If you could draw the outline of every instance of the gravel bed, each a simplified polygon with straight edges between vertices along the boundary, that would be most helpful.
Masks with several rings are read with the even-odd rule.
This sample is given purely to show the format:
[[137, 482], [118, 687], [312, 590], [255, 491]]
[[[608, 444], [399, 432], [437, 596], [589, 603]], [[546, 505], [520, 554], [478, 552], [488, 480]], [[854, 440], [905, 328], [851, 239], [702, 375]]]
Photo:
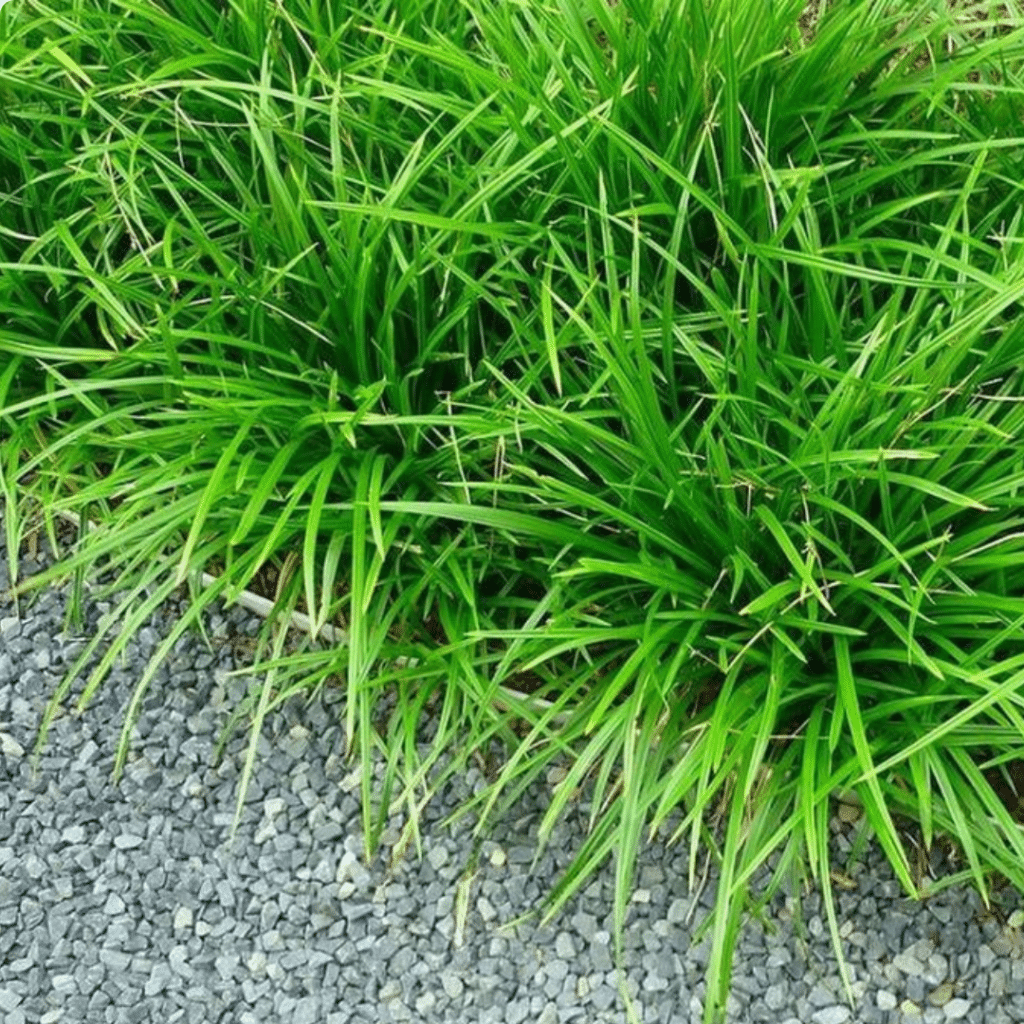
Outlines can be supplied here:
[[[606, 868], [550, 926], [502, 927], [533, 907], [582, 841], [589, 806], [581, 802], [532, 872], [533, 842], [550, 793], [537, 786], [485, 842], [460, 935], [455, 898], [472, 844], [470, 821], [442, 830], [438, 822], [484, 778], [472, 769], [424, 811], [424, 859], [411, 850], [389, 876], [386, 855], [364, 865], [357, 775], [342, 762], [339, 694], [328, 690], [310, 705], [298, 700], [270, 717], [238, 835], [227, 844], [246, 736], [237, 734], [215, 768], [211, 756], [220, 728], [247, 682], [223, 677], [235, 665], [232, 647], [185, 637], [149, 690], [124, 776], [116, 786], [110, 777], [124, 709], [142, 666], [179, 611], [169, 604], [139, 635], [83, 716], [64, 714], [54, 724], [35, 779], [29, 757], [43, 706], [84, 641], [63, 634], [66, 591], [56, 587], [15, 604], [8, 597], [4, 546], [0, 543], [0, 1024], [106, 1022], [339, 1024], [401, 1021], [491, 1024], [597, 1024], [626, 1021], [612, 960], [612, 870]], [[951, 889], [920, 903], [905, 899], [881, 853], [872, 845], [836, 898], [858, 1005], [846, 1005], [819, 895], [777, 898], [766, 909], [767, 928], [749, 925], [737, 951], [730, 1021], [780, 1024], [1024, 1023], [1024, 946], [1017, 894], [1004, 891], [996, 915], [986, 915], [973, 889]], [[714, 873], [694, 895], [687, 890], [685, 849], [653, 843], [645, 847], [626, 930], [626, 984], [643, 1024], [696, 1024], [700, 1019], [709, 942], [692, 943], [691, 936], [713, 901]], [[211, 636], [254, 632], [259, 622], [237, 608], [208, 616]], [[834, 854], [842, 859], [860, 825], [833, 821]], [[396, 842], [400, 819], [385, 832], [385, 848]], [[87, 612], [87, 634], [104, 607], [92, 605]], [[38, 571], [43, 554], [23, 570]]]

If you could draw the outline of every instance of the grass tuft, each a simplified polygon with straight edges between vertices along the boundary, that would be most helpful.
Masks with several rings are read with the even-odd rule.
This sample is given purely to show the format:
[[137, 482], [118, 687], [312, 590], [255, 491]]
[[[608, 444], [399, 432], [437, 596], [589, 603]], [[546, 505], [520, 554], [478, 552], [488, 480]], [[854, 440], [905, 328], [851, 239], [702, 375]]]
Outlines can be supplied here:
[[[131, 635], [178, 586], [189, 584], [196, 600], [136, 685], [115, 764], [123, 766], [141, 699], [174, 641], [211, 602], [260, 585], [275, 604], [257, 664], [266, 681], [231, 723], [251, 728], [242, 791], [266, 713], [293, 694], [328, 684], [346, 688], [346, 753], [363, 764], [366, 853], [372, 856], [391, 807], [407, 807], [413, 837], [419, 811], [442, 781], [499, 740], [506, 753], [486, 789], [460, 810], [480, 813], [478, 833], [559, 760], [569, 760], [541, 828], [542, 845], [581, 787], [591, 786], [591, 833], [544, 906], [551, 918], [610, 855], [616, 863], [615, 921], [621, 938], [639, 845], [675, 817], [695, 883], [702, 855], [719, 868], [705, 1014], [720, 1019], [742, 916], [793, 877], [821, 884], [837, 954], [841, 955], [828, 852], [829, 797], [852, 792], [910, 895], [970, 878], [985, 895], [994, 874], [1024, 890], [1024, 837], [1005, 797], [1024, 749], [1023, 317], [1024, 35], [1019, 3], [638, 0], [483, 3], [214, 0], [15, 0], [0, 11], [0, 489], [16, 593], [67, 577], [79, 608], [85, 581], [109, 571], [118, 603], [52, 700], [39, 738], [93, 652], [105, 650], [76, 702], [85, 706]], [[956, 841], [966, 868], [937, 882], [915, 874], [899, 821]], [[51, 572], [19, 578], [19, 541], [42, 528], [56, 551], [58, 516], [84, 524]], [[307, 614], [312, 637], [343, 629], [346, 641], [286, 654], [282, 626], [292, 608]], [[369, 763], [378, 750], [389, 762], [383, 793], [371, 793]], [[413, 742], [429, 712], [438, 722], [425, 757]], [[774, 870], [769, 893], [751, 893], [749, 881], [764, 863]], [[386, 693], [397, 698], [381, 730], [374, 715]]]

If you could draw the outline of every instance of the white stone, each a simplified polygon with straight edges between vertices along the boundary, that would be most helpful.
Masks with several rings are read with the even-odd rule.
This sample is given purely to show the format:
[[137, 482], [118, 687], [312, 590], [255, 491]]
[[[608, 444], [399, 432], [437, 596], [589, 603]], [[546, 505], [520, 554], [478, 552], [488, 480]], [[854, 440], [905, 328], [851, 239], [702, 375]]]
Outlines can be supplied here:
[[175, 912], [173, 920], [173, 930], [180, 931], [190, 929], [193, 923], [193, 913], [190, 908], [183, 906], [179, 906]]
[[953, 1020], [960, 1019], [966, 1016], [970, 1009], [971, 1005], [967, 999], [957, 998], [949, 1001], [943, 1008], [945, 1015], [948, 1020]]
[[886, 990], [878, 990], [876, 997], [876, 1003], [879, 1009], [886, 1011], [895, 1009], [898, 1004], [896, 996]]
[[11, 736], [0, 731], [0, 750], [5, 756], [13, 758], [21, 758], [24, 754], [24, 748]]

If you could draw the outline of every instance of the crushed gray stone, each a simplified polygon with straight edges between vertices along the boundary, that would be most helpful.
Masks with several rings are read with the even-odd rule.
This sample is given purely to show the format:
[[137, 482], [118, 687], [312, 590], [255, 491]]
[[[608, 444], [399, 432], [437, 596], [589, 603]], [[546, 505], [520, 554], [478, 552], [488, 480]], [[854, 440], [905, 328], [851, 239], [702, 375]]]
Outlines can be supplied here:
[[[56, 717], [35, 778], [27, 755], [47, 699], [115, 597], [87, 604], [82, 631], [64, 634], [67, 589], [50, 588], [13, 604], [7, 596], [6, 553], [0, 539], [0, 1023], [282, 1021], [292, 1024], [376, 1024], [380, 1021], [617, 1024], [624, 1019], [621, 985], [643, 1024], [699, 1024], [710, 943], [694, 939], [714, 903], [715, 870], [691, 893], [687, 850], [655, 840], [642, 848], [636, 890], [627, 914], [622, 977], [612, 960], [614, 865], [596, 874], [547, 927], [515, 921], [537, 904], [585, 839], [590, 810], [586, 791], [537, 860], [536, 836], [552, 793], [544, 782], [532, 787], [486, 839], [465, 903], [458, 890], [474, 849], [473, 819], [442, 828], [443, 818], [487, 780], [476, 767], [450, 783], [422, 813], [423, 861], [410, 852], [388, 867], [406, 819], [399, 815], [385, 823], [383, 856], [364, 862], [358, 770], [344, 761], [343, 696], [339, 687], [285, 703], [269, 714], [236, 836], [229, 837], [248, 736], [236, 733], [218, 764], [212, 755], [226, 717], [259, 680], [226, 675], [240, 665], [234, 645], [182, 637], [144, 696], [124, 775], [116, 785], [110, 776], [125, 709], [147, 660], [184, 608], [172, 600], [143, 627], [84, 713]], [[1024, 1019], [1024, 960], [1007, 918], [1022, 904], [1016, 893], [994, 892], [992, 914], [973, 890], [954, 886], [920, 902], [906, 899], [880, 851], [870, 842], [861, 860], [847, 863], [861, 823], [832, 822], [832, 854], [853, 885], [834, 892], [856, 1006], [847, 1006], [820, 893], [781, 893], [765, 907], [765, 927], [751, 923], [739, 937], [728, 1017], [731, 1024], [945, 1024], [1020, 1024]], [[242, 610], [216, 607], [204, 617], [210, 637], [252, 636], [261, 624]], [[22, 565], [27, 573], [48, 565], [42, 552]], [[386, 766], [378, 759], [372, 785], [379, 792]], [[773, 862], [751, 884], [764, 885]], [[64, 703], [70, 710], [84, 676]]]

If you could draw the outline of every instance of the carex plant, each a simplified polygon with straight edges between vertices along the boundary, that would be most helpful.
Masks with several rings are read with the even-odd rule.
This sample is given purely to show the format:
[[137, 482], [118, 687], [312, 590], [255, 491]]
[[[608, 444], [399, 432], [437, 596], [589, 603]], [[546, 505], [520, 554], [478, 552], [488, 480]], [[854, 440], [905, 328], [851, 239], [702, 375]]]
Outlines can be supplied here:
[[[1024, 889], [1024, 838], [999, 793], [1007, 764], [1024, 755], [1024, 448], [1022, 444], [1024, 95], [1020, 4], [655, 0], [483, 3], [214, 0], [15, 0], [0, 11], [0, 478], [15, 595], [68, 578], [77, 615], [88, 581], [113, 607], [49, 704], [38, 739], [69, 696], [83, 709], [132, 634], [182, 585], [193, 599], [136, 684], [114, 765], [123, 768], [140, 702], [172, 647], [213, 601], [233, 599], [273, 570], [275, 603], [253, 671], [260, 681], [227, 724], [250, 729], [239, 789], [239, 813], [264, 717], [279, 703], [322, 686], [344, 686], [347, 755], [361, 760], [367, 856], [391, 813], [404, 811], [418, 844], [417, 813], [449, 775], [497, 741], [504, 753], [486, 788], [459, 810], [478, 813], [478, 835], [556, 762], [568, 764], [540, 830], [541, 846], [582, 787], [590, 806], [590, 833], [544, 905], [550, 918], [612, 856], [618, 945], [640, 845], [663, 828], [687, 844], [692, 879], [706, 857], [718, 867], [704, 1014], [721, 1017], [740, 923], [790, 878], [821, 885], [836, 951], [843, 956], [829, 879], [829, 798], [852, 792], [908, 893], [920, 893], [900, 820], [954, 840], [965, 869], [932, 886], [971, 878], [985, 894], [994, 875]], [[60, 557], [52, 571], [19, 579], [19, 542], [41, 530]], [[283, 621], [295, 608], [307, 613], [312, 638], [345, 636], [286, 655]], [[58, 540], [60, 517], [80, 524], [73, 543]], [[375, 756], [387, 761], [382, 791], [370, 787]], [[762, 866], [772, 869], [768, 891], [749, 887]], [[385, 694], [395, 697], [383, 725], [374, 718]]]

